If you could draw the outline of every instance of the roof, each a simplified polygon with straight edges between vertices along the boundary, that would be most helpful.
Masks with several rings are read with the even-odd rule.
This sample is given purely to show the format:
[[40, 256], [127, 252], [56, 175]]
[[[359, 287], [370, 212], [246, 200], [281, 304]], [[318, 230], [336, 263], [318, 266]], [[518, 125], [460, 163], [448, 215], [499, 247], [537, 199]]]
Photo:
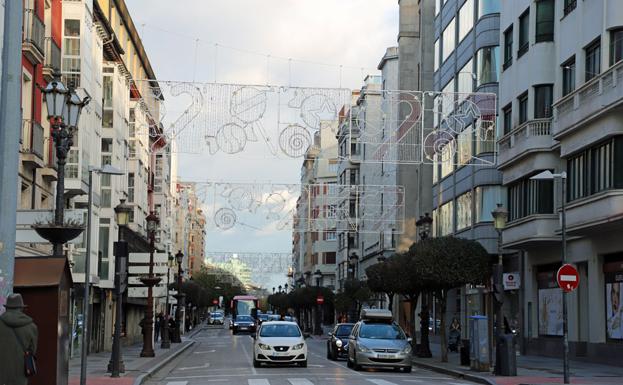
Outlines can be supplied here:
[[[26, 288], [29, 287], [46, 287], [59, 286], [62, 280], [65, 270], [69, 273], [66, 257], [16, 257], [15, 262], [14, 287]], [[71, 274], [68, 274], [70, 282], [71, 280]]]

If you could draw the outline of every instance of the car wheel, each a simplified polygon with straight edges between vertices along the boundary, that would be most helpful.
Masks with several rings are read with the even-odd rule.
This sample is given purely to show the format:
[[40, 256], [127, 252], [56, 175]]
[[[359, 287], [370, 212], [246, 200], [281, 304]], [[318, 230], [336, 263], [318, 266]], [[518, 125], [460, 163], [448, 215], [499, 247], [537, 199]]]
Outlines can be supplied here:
[[412, 367], [410, 366], [406, 367], [404, 369], [405, 374], [406, 373], [411, 373], [412, 369]]
[[331, 360], [336, 361], [337, 361], [338, 357], [337, 351], [333, 350], [332, 349], [331, 356]]
[[353, 367], [355, 371], [359, 371], [362, 370], [362, 366], [357, 363], [356, 354], [354, 356], [353, 363]]
[[350, 358], [350, 356], [348, 356], [347, 359], [347, 366], [348, 368], [352, 368], [353, 366], [352, 362]]
[[299, 366], [303, 368], [307, 368], [307, 360], [301, 362], [300, 361]]
[[255, 368], [259, 368], [261, 365], [259, 361], [257, 361], [254, 357], [253, 362], [253, 367]]
[[327, 344], [326, 357], [331, 360], [332, 359], [332, 355], [331, 351], [330, 346], [331, 345]]
[[238, 332], [234, 329], [232, 332], [233, 335], [236, 335], [237, 333]]

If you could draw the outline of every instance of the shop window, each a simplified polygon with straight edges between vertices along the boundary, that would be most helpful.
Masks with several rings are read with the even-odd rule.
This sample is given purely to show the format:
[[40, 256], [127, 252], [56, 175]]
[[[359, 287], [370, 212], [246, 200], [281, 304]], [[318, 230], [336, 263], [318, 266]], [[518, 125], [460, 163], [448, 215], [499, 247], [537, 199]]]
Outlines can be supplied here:
[[556, 278], [556, 274], [559, 264], [553, 265], [541, 266], [537, 266], [538, 309], [538, 330], [540, 336], [563, 336], [562, 302], [563, 298], [562, 292], [558, 286]]
[[606, 321], [606, 336], [608, 340], [623, 341], [623, 254], [617, 254], [604, 256], [604, 262], [603, 269], [605, 285]]

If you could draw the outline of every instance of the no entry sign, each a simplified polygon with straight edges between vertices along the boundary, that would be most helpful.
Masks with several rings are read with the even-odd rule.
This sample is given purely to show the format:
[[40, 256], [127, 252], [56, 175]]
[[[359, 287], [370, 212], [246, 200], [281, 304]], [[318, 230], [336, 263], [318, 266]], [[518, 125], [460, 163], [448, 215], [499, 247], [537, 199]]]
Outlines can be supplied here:
[[318, 305], [322, 305], [324, 302], [324, 297], [319, 295], [318, 297], [317, 295], [316, 301]]
[[565, 292], [571, 292], [577, 288], [579, 283], [579, 276], [578, 272], [575, 267], [569, 264], [565, 264], [558, 269], [557, 276], [557, 281], [560, 288]]

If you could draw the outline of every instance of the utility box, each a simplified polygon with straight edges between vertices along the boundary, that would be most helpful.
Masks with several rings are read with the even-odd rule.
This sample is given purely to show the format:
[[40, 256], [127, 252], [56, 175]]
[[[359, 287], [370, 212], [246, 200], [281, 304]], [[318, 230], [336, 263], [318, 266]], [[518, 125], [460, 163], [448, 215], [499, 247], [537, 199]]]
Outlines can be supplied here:
[[514, 338], [513, 334], [502, 334], [498, 339], [498, 346], [499, 352], [497, 353], [497, 357], [499, 360], [499, 368], [496, 368], [498, 373], [496, 374], [503, 376], [517, 376], [516, 361], [516, 356], [514, 344]]
[[488, 322], [488, 317], [477, 315], [469, 317], [470, 335], [470, 369], [478, 371], [490, 371], [489, 360]]

